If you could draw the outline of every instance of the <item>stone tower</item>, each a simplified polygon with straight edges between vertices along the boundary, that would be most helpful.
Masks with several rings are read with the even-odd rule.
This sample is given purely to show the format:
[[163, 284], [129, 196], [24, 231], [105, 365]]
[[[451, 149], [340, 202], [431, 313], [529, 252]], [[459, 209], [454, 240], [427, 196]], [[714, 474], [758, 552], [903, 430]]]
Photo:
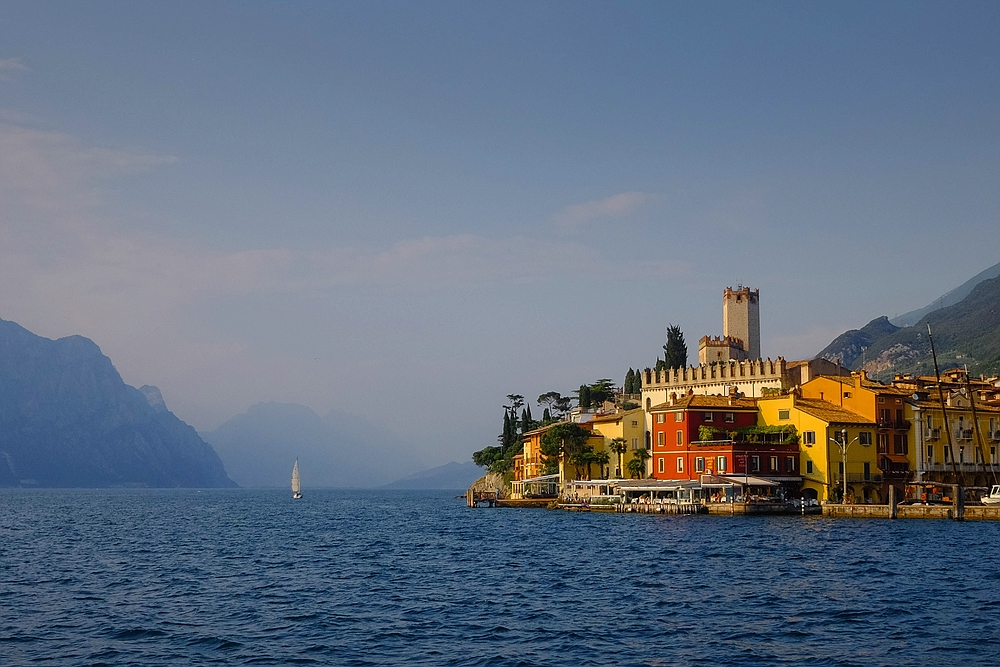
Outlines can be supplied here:
[[759, 290], [751, 290], [740, 285], [734, 291], [730, 286], [725, 289], [723, 300], [723, 336], [739, 339], [742, 343], [749, 359], [754, 360], [760, 358]]

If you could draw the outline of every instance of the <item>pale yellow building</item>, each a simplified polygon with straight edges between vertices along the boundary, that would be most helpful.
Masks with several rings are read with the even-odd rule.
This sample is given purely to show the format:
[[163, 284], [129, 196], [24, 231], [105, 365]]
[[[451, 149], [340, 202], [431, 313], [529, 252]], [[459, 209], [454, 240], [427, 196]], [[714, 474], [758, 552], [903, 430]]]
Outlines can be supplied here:
[[[596, 416], [590, 423], [593, 427], [594, 432], [602, 437], [602, 443], [592, 439], [596, 451], [608, 451], [610, 458], [608, 466], [609, 477], [620, 478], [629, 476], [625, 473], [629, 461], [633, 458], [635, 451], [641, 448], [645, 450], [645, 412], [641, 407], [628, 411], [605, 415]], [[612, 449], [614, 438], [623, 438], [627, 451], [621, 455], [620, 462], [618, 453]]]

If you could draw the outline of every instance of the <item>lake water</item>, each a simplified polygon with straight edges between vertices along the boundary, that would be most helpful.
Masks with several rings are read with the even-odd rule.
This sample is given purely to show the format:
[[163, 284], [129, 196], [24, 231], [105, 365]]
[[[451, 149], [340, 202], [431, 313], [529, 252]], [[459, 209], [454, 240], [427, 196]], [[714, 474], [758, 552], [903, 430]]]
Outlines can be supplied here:
[[294, 503], [287, 491], [91, 490], [0, 490], [0, 665], [326, 664], [331, 665], [602, 665], [775, 664], [866, 665], [997, 664], [1000, 651], [1000, 523], [695, 516], [607, 515], [538, 510], [470, 509], [448, 492], [311, 491]]

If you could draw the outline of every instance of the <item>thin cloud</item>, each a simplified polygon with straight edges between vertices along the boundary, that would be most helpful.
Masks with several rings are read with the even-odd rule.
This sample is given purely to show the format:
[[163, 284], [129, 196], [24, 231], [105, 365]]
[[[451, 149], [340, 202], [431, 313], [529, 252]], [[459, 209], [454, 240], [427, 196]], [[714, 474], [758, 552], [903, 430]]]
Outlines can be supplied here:
[[553, 219], [558, 226], [565, 228], [576, 228], [593, 220], [622, 218], [644, 207], [652, 200], [652, 196], [645, 193], [632, 191], [618, 194], [599, 200], [569, 206], [556, 213]]
[[17, 58], [9, 58], [5, 59], [0, 59], [0, 80], [9, 80], [12, 74], [30, 71], [30, 69]]

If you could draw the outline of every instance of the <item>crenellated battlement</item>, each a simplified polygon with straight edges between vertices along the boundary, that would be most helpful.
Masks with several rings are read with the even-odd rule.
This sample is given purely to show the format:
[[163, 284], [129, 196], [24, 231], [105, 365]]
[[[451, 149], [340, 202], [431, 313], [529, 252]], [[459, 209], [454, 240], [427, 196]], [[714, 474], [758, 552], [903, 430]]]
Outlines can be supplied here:
[[710, 346], [717, 347], [736, 347], [744, 350], [744, 340], [731, 336], [703, 336], [699, 341], [699, 346], [702, 347]]
[[786, 361], [781, 357], [775, 360], [767, 359], [736, 361], [718, 364], [701, 364], [681, 369], [657, 371], [646, 369], [642, 376], [642, 391], [662, 389], [701, 384], [713, 384], [723, 381], [733, 381], [782, 382], [786, 377]]

